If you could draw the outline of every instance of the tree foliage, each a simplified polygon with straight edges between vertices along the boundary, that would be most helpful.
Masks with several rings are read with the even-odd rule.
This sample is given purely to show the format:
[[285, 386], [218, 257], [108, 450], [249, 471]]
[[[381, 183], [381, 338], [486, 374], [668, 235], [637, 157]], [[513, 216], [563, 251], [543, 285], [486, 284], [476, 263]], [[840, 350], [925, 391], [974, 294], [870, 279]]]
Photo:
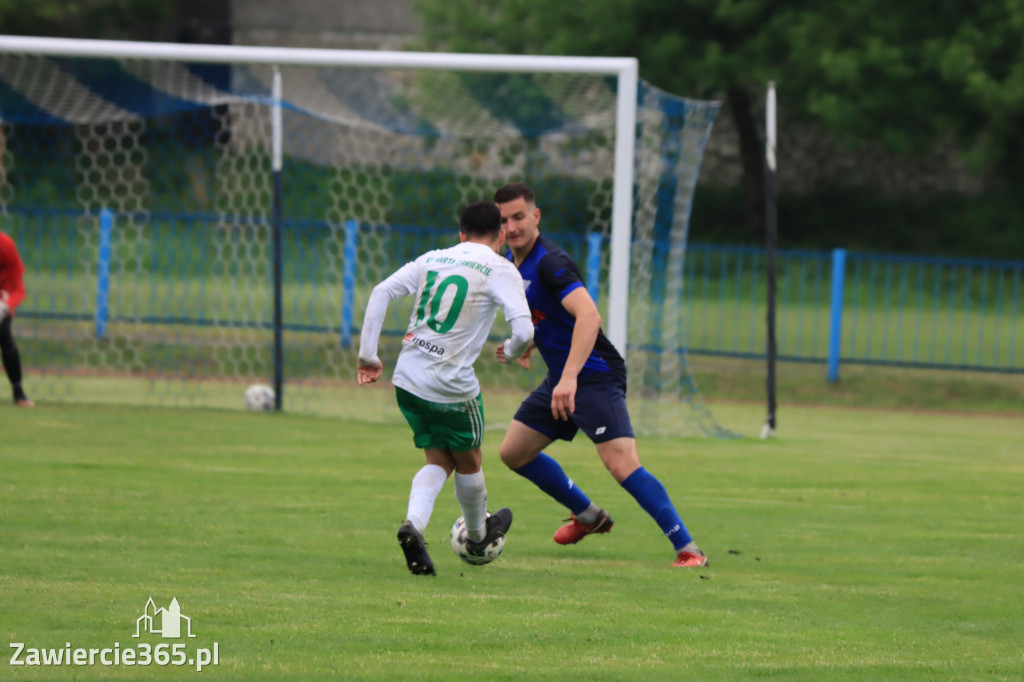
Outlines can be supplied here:
[[642, 76], [663, 89], [686, 96], [722, 99], [739, 135], [749, 226], [761, 229], [763, 148], [761, 126], [755, 115], [767, 81], [776, 81], [786, 116], [792, 120], [811, 119], [848, 141], [874, 140], [903, 153], [927, 153], [939, 140], [956, 142], [977, 171], [995, 167], [1017, 172], [1024, 163], [1024, 0], [996, 0], [986, 3], [938, 3], [921, 0], [859, 0], [853, 3], [822, 3], [809, 0], [530, 0], [416, 0], [415, 6], [423, 25], [423, 47], [455, 51], [638, 57]]
[[102, 36], [107, 38], [116, 37], [141, 39], [149, 27], [172, 16], [175, 8], [174, 0], [34, 0], [27, 2], [16, 0], [0, 0], [0, 24], [5, 34], [84, 38]]

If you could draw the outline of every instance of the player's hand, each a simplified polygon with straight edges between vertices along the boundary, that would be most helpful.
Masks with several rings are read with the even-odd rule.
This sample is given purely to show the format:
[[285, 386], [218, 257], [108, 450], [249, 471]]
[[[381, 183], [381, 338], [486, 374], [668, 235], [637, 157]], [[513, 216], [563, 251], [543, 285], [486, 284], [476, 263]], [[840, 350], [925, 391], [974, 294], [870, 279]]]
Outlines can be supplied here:
[[552, 392], [552, 413], [555, 418], [566, 422], [573, 413], [575, 409], [575, 395], [577, 388], [577, 380], [573, 377], [571, 378], [563, 375]]
[[516, 361], [519, 365], [525, 369], [530, 369], [530, 358], [532, 351], [535, 347], [535, 344], [531, 342], [531, 343], [527, 348]]
[[364, 363], [360, 362], [357, 366], [357, 375], [358, 385], [362, 385], [376, 382], [382, 374], [382, 363], [378, 362], [374, 363]]
[[506, 357], [505, 353], [504, 342], [497, 345], [495, 352], [495, 356], [498, 361], [502, 363], [506, 363]]

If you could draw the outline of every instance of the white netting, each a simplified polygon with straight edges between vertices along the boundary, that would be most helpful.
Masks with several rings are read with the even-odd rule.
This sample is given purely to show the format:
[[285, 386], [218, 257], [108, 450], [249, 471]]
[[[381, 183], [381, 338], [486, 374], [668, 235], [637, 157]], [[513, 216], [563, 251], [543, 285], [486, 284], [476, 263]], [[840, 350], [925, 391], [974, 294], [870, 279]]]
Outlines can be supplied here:
[[[200, 65], [166, 61], [53, 58], [0, 54], [0, 109], [4, 136], [0, 188], [5, 230], [14, 236], [26, 261], [29, 296], [18, 315], [18, 330], [28, 381], [36, 398], [240, 408], [243, 387], [274, 378], [274, 175], [272, 169], [272, 67], [260, 65]], [[391, 419], [372, 393], [352, 393], [358, 327], [371, 286], [423, 251], [455, 242], [459, 207], [473, 200], [489, 200], [498, 186], [514, 180], [533, 186], [543, 213], [542, 229], [576, 258], [606, 317], [615, 125], [615, 79], [569, 74], [499, 74], [282, 66], [284, 161], [281, 182], [283, 365], [286, 410]], [[682, 276], [690, 200], [717, 105], [676, 98], [640, 84], [628, 352], [632, 407], [638, 431], [716, 432], [686, 365]], [[517, 399], [542, 376], [543, 366], [521, 373], [495, 364], [486, 351], [477, 366], [485, 390]], [[393, 362], [409, 313], [408, 303], [392, 305], [382, 342], [382, 357]]]

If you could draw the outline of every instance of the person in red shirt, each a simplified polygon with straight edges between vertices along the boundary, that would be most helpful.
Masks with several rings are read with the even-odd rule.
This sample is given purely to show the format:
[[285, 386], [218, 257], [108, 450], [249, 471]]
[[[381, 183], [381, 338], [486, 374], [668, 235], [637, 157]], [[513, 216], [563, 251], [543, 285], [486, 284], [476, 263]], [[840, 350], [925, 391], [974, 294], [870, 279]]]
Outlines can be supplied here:
[[35, 404], [28, 398], [22, 386], [22, 375], [20, 355], [12, 333], [13, 314], [18, 305], [24, 300], [26, 292], [23, 281], [24, 266], [13, 240], [7, 234], [0, 232], [0, 358], [12, 386], [15, 406], [31, 407]]

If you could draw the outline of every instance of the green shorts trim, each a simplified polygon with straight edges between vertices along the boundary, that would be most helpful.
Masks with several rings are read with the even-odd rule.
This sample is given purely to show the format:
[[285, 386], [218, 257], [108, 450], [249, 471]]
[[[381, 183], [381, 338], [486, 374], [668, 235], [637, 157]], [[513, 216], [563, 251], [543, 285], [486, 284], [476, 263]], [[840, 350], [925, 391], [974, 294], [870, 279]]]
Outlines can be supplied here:
[[396, 394], [398, 405], [414, 434], [414, 443], [417, 448], [437, 448], [460, 452], [468, 451], [481, 446], [485, 422], [482, 398], [480, 394], [471, 400], [455, 403], [438, 403], [422, 399], [396, 386]]

